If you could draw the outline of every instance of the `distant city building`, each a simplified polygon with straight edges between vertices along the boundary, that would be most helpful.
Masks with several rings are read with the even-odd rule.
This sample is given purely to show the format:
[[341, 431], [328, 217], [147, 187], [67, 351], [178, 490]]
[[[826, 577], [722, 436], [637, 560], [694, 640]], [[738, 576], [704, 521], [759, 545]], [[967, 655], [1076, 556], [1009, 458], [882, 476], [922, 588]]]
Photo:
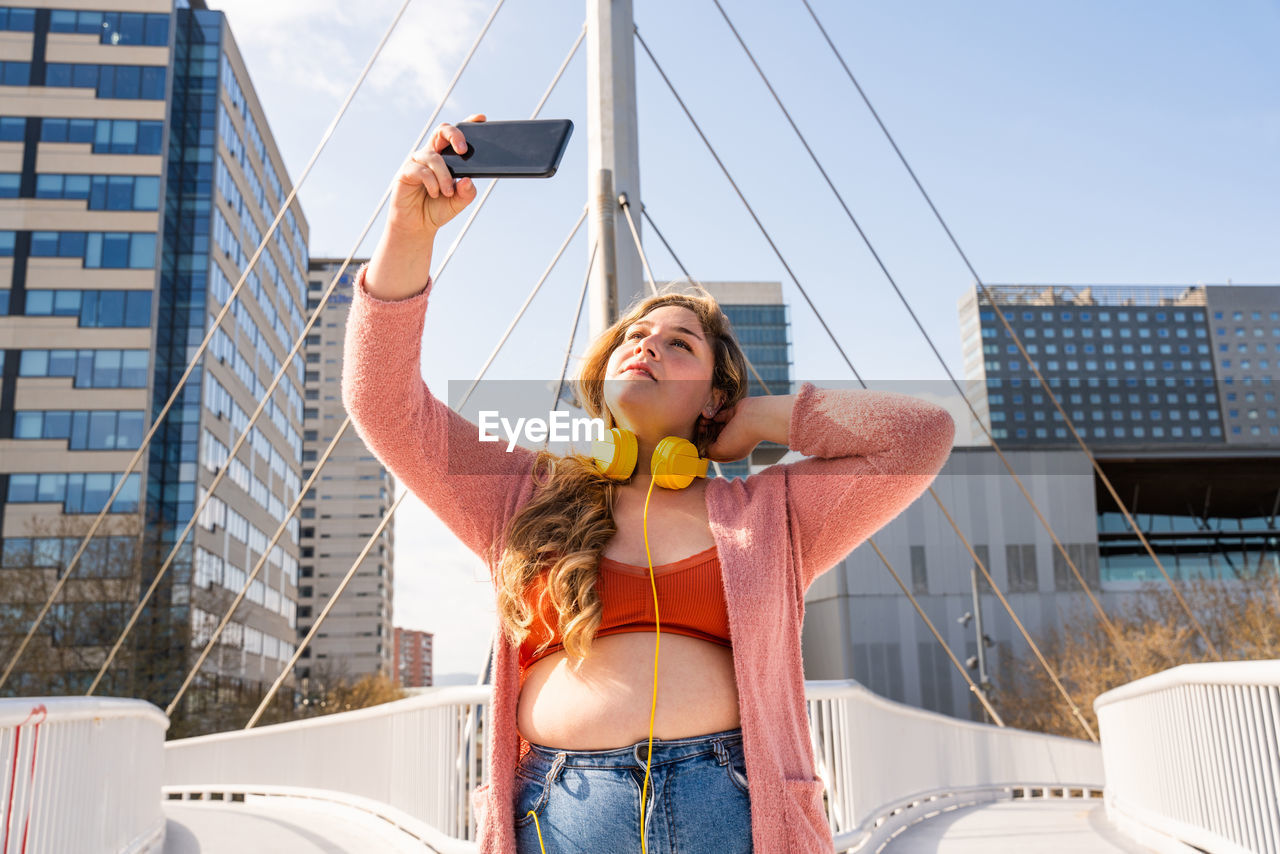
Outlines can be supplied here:
[[432, 647], [434, 634], [427, 632], [405, 629], [396, 626], [394, 631], [396, 656], [395, 668], [401, 686], [407, 688], [417, 688], [433, 686], [433, 666]]
[[[791, 378], [791, 358], [788, 311], [779, 282], [762, 282], [732, 281], [714, 282], [700, 281], [701, 285], [718, 301], [729, 320], [746, 357], [767, 386], [767, 393], [754, 372], [748, 369], [748, 396], [793, 393]], [[725, 478], [745, 477], [752, 471], [777, 461], [787, 449], [772, 442], [762, 442], [748, 460], [720, 464], [721, 473]], [[709, 470], [709, 476], [715, 476], [714, 467]]]
[[[1280, 444], [1280, 419], [1272, 380], [1280, 363], [1280, 286], [986, 286], [1087, 443], [1100, 446], [1243, 446]], [[1015, 447], [1076, 444], [1063, 421], [983, 294], [975, 287], [961, 300], [960, 315], [968, 395], [994, 437]]]
[[[1280, 286], [1201, 286], [1184, 288], [988, 286], [1168, 574], [1175, 582], [1201, 578], [1226, 584], [1277, 571], [1280, 561], [1276, 516], [1280, 503], [1280, 457], [1273, 378], [1280, 355]], [[969, 397], [1105, 612], [1129, 603], [1147, 583], [1168, 589], [1163, 575], [1022, 359], [991, 307], [971, 290], [959, 306]], [[873, 549], [863, 545], [807, 590], [803, 645], [807, 679], [855, 678], [887, 697], [960, 717], [983, 718], [981, 707]], [[1036, 641], [1074, 617], [1093, 614], [1079, 581], [1005, 466], [974, 424], [975, 446], [957, 446], [932, 487]], [[972, 558], [928, 492], [873, 538], [962, 663], [978, 657]], [[986, 670], [998, 692], [1015, 678], [1011, 663], [1029, 649], [979, 571], [977, 583]]]
[[[1241, 579], [1276, 573], [1280, 564], [1275, 511], [1280, 479], [1280, 454], [1273, 450], [1248, 455], [1208, 448], [1183, 454], [1095, 451], [1096, 459], [1128, 506], [1171, 579], [1207, 579], [1229, 585]], [[982, 721], [982, 711], [964, 681], [902, 591], [875, 550], [863, 544], [807, 590], [803, 648], [807, 679], [855, 678], [883, 696], [944, 713]], [[1037, 643], [1052, 629], [1062, 630], [1070, 618], [1088, 618], [1094, 613], [1074, 573], [993, 449], [957, 446], [932, 487]], [[1155, 563], [1114, 505], [1086, 456], [1077, 449], [1005, 449], [1005, 454], [1106, 613], [1130, 604], [1146, 584], [1169, 589]], [[962, 663], [977, 655], [977, 623], [974, 612], [973, 560], [932, 497], [926, 493], [872, 537]], [[983, 577], [977, 572], [984, 633], [990, 638], [985, 667], [998, 691], [1013, 684], [1013, 658], [1029, 656], [1029, 647]]]
[[[43, 585], [28, 577], [27, 591], [44, 589], [72, 555], [184, 371], [290, 190], [289, 179], [225, 17], [198, 0], [180, 0], [171, 8], [154, 0], [120, 0], [109, 11], [0, 8], [4, 52], [0, 142], [0, 515], [4, 568], [43, 574]], [[123, 577], [141, 542], [158, 539], [159, 558], [150, 558], [140, 584], [145, 589], [240, 436], [250, 434], [146, 609], [128, 647], [151, 672], [128, 691], [164, 705], [264, 551], [266, 561], [192, 692], [204, 687], [252, 688], [273, 681], [294, 651], [299, 524], [293, 518], [276, 544], [267, 545], [300, 489], [303, 365], [292, 364], [252, 430], [247, 422], [301, 330], [306, 296], [307, 222], [294, 202], [106, 519], [114, 531], [98, 535], [57, 608], [77, 630], [56, 644], [104, 648], [115, 642], [141, 591]], [[63, 690], [86, 690], [105, 651], [84, 649]], [[37, 694], [51, 683], [20, 665], [5, 690]], [[118, 590], [92, 593], [79, 579], [121, 574]], [[18, 622], [34, 616], [40, 602], [30, 601]], [[118, 692], [110, 678], [97, 692]], [[32, 534], [36, 524], [56, 533]]]
[[[330, 599], [388, 510], [395, 492], [394, 479], [371, 454], [353, 428], [348, 427], [331, 453], [316, 484], [303, 499], [300, 545], [299, 636], [303, 636]], [[314, 678], [324, 671], [354, 680], [371, 673], [395, 678], [393, 638], [394, 525], [387, 524], [300, 660], [297, 676]], [[344, 336], [354, 274], [365, 261], [357, 258], [345, 269], [305, 343], [303, 478], [308, 478], [346, 417], [341, 394], [341, 372]], [[342, 266], [342, 259], [311, 259], [308, 311], [313, 311]]]

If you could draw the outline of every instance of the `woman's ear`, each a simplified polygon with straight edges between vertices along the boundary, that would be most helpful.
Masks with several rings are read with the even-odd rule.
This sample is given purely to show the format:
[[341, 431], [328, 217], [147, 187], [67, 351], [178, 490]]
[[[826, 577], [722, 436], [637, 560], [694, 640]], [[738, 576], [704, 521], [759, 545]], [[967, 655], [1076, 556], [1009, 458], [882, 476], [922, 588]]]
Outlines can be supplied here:
[[713, 390], [712, 395], [712, 399], [704, 406], [703, 413], [704, 417], [709, 419], [714, 417], [721, 409], [724, 398], [724, 393], [719, 390]]

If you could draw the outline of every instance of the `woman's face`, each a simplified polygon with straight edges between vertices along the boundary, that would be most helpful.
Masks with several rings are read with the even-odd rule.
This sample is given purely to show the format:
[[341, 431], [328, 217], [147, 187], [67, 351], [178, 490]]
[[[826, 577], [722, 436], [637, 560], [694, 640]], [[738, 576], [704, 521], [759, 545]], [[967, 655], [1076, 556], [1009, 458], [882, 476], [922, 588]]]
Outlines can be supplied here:
[[612, 353], [607, 364], [604, 386], [605, 401], [617, 424], [653, 441], [673, 434], [691, 439], [699, 415], [710, 417], [716, 410], [711, 384], [715, 357], [696, 314], [684, 306], [666, 305], [653, 310], [625, 330], [624, 339]]

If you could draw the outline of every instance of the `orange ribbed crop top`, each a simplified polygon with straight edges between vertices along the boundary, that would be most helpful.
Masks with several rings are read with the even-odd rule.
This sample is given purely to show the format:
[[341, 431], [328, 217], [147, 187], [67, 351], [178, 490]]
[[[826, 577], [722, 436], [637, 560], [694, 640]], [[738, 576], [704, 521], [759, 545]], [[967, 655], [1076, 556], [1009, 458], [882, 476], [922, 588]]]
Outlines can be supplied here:
[[[714, 545], [704, 551], [672, 563], [653, 567], [660, 610], [661, 632], [688, 636], [731, 647], [725, 596], [717, 551]], [[655, 630], [653, 593], [648, 566], [636, 566], [601, 557], [597, 587], [603, 607], [602, 619], [596, 636]], [[556, 628], [558, 616], [548, 596], [543, 602], [542, 620], [536, 619], [520, 650], [520, 667], [522, 671], [540, 659], [563, 649], [563, 638]], [[537, 604], [545, 587], [546, 576], [544, 572], [529, 588], [530, 601]], [[551, 645], [538, 656], [533, 653], [549, 636], [547, 626], [551, 626]]]

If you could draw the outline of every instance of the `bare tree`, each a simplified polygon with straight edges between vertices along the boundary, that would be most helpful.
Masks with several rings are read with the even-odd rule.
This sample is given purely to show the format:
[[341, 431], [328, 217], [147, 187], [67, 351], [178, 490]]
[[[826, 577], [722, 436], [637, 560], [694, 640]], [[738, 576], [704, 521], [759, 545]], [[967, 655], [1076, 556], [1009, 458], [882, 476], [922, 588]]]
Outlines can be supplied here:
[[[1121, 648], [1116, 645], [1093, 613], [1080, 607], [1065, 620], [1062, 629], [1046, 632], [1040, 647], [1091, 726], [1098, 730], [1092, 702], [1100, 694], [1138, 678], [1184, 664], [1210, 660], [1201, 637], [1194, 631], [1168, 585], [1151, 583], [1125, 607], [1108, 615], [1121, 636]], [[1180, 590], [1224, 660], [1280, 659], [1280, 577], [1273, 573], [1257, 573], [1238, 581], [1225, 582], [1201, 580], [1180, 583]], [[999, 709], [1008, 726], [1079, 738], [1079, 725], [1037, 660], [1028, 652], [1013, 661], [1012, 676], [1001, 693]], [[1131, 673], [1125, 655], [1134, 662]]]
[[308, 675], [301, 680], [302, 688], [299, 715], [305, 717], [331, 714], [372, 706], [405, 698], [407, 694], [396, 681], [380, 673], [370, 674], [357, 678], [351, 677], [345, 659], [328, 659], [310, 666]]
[[[21, 655], [2, 692], [6, 695], [78, 695], [88, 690], [138, 598], [143, 560], [140, 544], [140, 519], [134, 515], [107, 520], [89, 545]], [[73, 557], [88, 527], [87, 522], [70, 516], [31, 519], [24, 527], [24, 537], [5, 538], [0, 563], [0, 654], [6, 664], [14, 655]], [[123, 647], [96, 693], [104, 695], [133, 696], [139, 679], [133, 646]]]

